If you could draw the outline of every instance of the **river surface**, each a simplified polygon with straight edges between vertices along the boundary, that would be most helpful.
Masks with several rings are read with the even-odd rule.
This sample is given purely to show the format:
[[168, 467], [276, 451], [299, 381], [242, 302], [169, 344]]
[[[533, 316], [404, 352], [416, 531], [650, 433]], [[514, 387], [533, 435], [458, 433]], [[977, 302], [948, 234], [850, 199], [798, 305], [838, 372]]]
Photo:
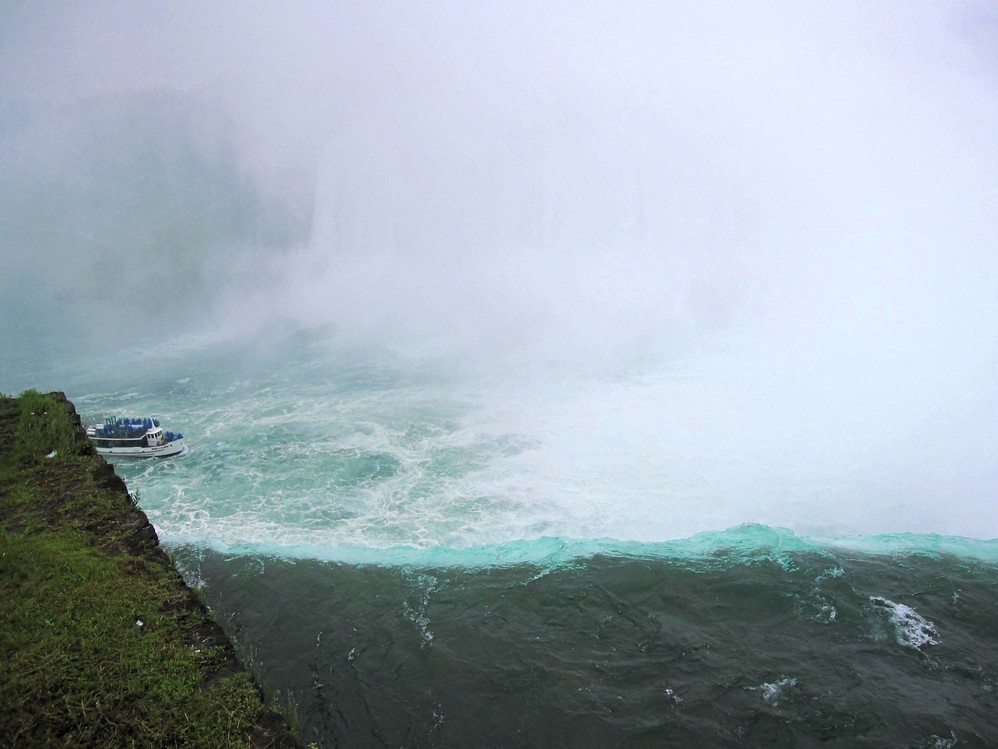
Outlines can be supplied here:
[[167, 429], [184, 432], [192, 449], [184, 458], [115, 464], [189, 583], [198, 587], [275, 704], [292, 709], [304, 740], [328, 747], [991, 746], [998, 740], [998, 545], [990, 516], [961, 507], [958, 478], [945, 485], [947, 500], [904, 479], [895, 453], [861, 459], [855, 443], [812, 429], [769, 428], [749, 437], [754, 416], [774, 415], [772, 393], [758, 387], [679, 363], [549, 378], [452, 374], [432, 360], [339, 344], [332, 338], [303, 333], [252, 346], [192, 337], [168, 339], [112, 355], [82, 351], [8, 354], [20, 370], [5, 388], [63, 389], [90, 422], [108, 415], [156, 415]]

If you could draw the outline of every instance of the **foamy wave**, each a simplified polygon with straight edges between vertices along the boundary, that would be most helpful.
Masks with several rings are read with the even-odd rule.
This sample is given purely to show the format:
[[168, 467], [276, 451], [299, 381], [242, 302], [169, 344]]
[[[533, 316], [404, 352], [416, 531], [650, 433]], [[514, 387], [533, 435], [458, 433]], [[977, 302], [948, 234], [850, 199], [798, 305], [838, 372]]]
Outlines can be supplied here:
[[939, 635], [934, 624], [923, 617], [907, 605], [894, 602], [880, 596], [871, 596], [869, 601], [876, 606], [887, 610], [890, 614], [890, 621], [894, 625], [897, 643], [902, 646], [918, 650], [927, 645], [939, 645]]
[[[767, 446], [727, 433], [725, 410], [746, 408], [747, 426], [754, 411], [735, 397], [740, 383], [734, 375], [711, 384], [680, 370], [622, 377], [488, 383], [450, 379], [428, 367], [378, 354], [289, 345], [258, 362], [229, 352], [214, 354], [196, 347], [185, 372], [183, 350], [170, 357], [155, 392], [130, 405], [165, 416], [188, 437], [193, 453], [182, 460], [120, 466], [121, 474], [135, 491], [163, 539], [227, 549], [264, 549], [287, 555], [350, 556], [358, 549], [457, 550], [500, 549], [545, 538], [567, 539], [573, 548], [587, 548], [586, 541], [612, 539], [617, 546], [641, 545], [641, 555], [686, 538], [681, 553], [694, 556], [720, 547], [793, 567], [793, 550], [832, 544], [877, 553], [933, 551], [998, 559], [998, 543], [941, 536], [845, 536], [841, 533], [866, 533], [894, 520], [896, 507], [881, 508], [860, 486], [830, 485], [801, 461], [767, 460]], [[126, 388], [83, 399], [89, 405], [114, 406], [134, 392]]]
[[756, 691], [760, 691], [764, 700], [769, 704], [773, 706], [778, 706], [788, 690], [797, 687], [797, 678], [789, 677], [785, 676], [774, 682], [770, 683], [764, 683], [756, 687], [749, 687], [750, 690]]

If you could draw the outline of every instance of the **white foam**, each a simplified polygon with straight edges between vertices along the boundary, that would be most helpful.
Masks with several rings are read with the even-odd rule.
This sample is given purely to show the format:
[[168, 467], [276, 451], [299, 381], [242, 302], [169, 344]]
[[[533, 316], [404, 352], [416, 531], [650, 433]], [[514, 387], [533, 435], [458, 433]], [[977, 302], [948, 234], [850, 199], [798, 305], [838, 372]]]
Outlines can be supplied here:
[[771, 705], [777, 706], [783, 697], [786, 690], [797, 686], [797, 678], [789, 677], [785, 676], [774, 682], [761, 684], [757, 687], [751, 687], [748, 689], [761, 691], [763, 699]]
[[904, 604], [894, 602], [880, 596], [871, 596], [869, 601], [876, 606], [887, 610], [890, 614], [890, 621], [894, 625], [896, 640], [899, 645], [918, 650], [927, 645], [939, 645], [939, 635], [934, 624], [923, 617], [910, 607]]
[[[313, 549], [327, 556], [342, 548], [466, 549], [548, 537], [658, 542], [754, 523], [783, 528], [813, 538], [815, 529], [846, 535], [905, 530], [940, 530], [924, 500], [884, 491], [890, 477], [875, 476], [881, 455], [836, 444], [835, 437], [821, 438], [822, 423], [798, 429], [794, 419], [775, 426], [766, 422], [781, 394], [756, 389], [757, 375], [727, 371], [719, 352], [704, 352], [696, 364], [661, 365], [623, 376], [576, 376], [571, 378], [455, 379], [411, 361], [328, 347], [294, 351], [293, 364], [270, 363], [259, 371], [216, 372], [195, 390], [169, 393], [170, 424], [183, 431], [195, 450], [182, 460], [122, 466], [123, 477], [142, 492], [142, 503], [164, 541], [204, 543], [215, 548]], [[164, 403], [146, 399], [142, 404], [164, 414]], [[990, 532], [978, 524], [953, 530]], [[795, 395], [789, 405], [804, 407]]]

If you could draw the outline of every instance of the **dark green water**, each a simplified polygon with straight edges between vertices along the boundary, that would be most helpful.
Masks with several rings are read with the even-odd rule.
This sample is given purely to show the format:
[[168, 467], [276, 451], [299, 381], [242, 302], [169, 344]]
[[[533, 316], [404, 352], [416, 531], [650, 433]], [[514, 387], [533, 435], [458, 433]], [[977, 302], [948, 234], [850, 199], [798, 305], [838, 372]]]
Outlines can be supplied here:
[[992, 746], [998, 744], [998, 568], [994, 563], [947, 555], [867, 555], [839, 550], [792, 553], [723, 549], [695, 558], [595, 556], [552, 566], [532, 564], [478, 568], [426, 568], [348, 564], [220, 554], [193, 547], [175, 548], [178, 562], [192, 580], [204, 583], [207, 600], [280, 703], [292, 694], [304, 739], [328, 747], [486, 747], [894, 746], [915, 747]]

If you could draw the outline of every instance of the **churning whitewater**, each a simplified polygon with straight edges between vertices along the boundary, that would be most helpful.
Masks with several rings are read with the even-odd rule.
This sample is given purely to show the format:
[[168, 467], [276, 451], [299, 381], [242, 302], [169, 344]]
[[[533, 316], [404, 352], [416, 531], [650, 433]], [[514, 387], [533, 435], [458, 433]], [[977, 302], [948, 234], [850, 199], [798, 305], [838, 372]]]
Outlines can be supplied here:
[[[155, 412], [182, 426], [193, 448], [183, 461], [122, 462], [117, 470], [142, 488], [143, 505], [165, 542], [203, 544], [222, 552], [250, 552], [341, 561], [444, 560], [477, 563], [547, 554], [551, 540], [582, 553], [597, 548], [670, 542], [750, 524], [780, 528], [808, 541], [847, 543], [882, 534], [943, 535], [985, 539], [998, 534], [985, 516], [959, 517], [940, 493], [919, 493], [911, 478], [883, 466], [895, 456], [882, 452], [874, 456], [807, 432], [766, 445], [778, 435], [743, 403], [732, 403], [734, 383], [674, 368], [547, 380], [452, 377], [426, 363], [304, 336], [275, 346], [266, 357], [237, 346], [207, 348], [187, 340], [128, 354], [130, 383], [137, 375], [147, 386], [82, 395], [75, 402], [95, 422], [104, 412]], [[902, 467], [915, 473], [926, 468], [910, 463]]]

